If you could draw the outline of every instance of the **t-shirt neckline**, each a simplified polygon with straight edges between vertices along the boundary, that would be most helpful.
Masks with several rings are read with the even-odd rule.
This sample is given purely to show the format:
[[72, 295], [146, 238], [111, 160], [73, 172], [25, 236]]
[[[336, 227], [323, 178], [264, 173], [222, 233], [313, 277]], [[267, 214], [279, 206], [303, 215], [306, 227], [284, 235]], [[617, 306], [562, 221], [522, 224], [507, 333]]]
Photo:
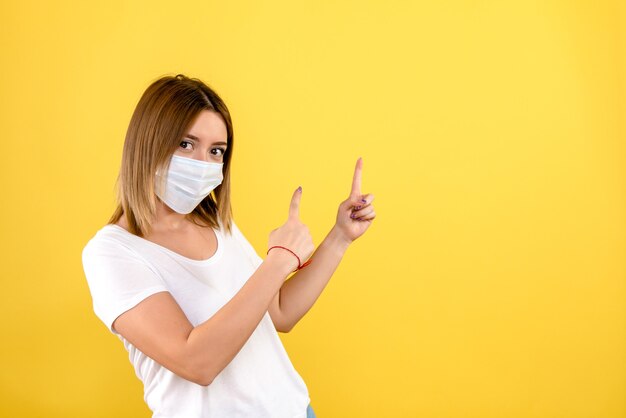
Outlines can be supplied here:
[[139, 236], [133, 234], [124, 228], [116, 224], [108, 224], [104, 227], [113, 227], [116, 229], [120, 230], [125, 234], [159, 249], [173, 256], [178, 259], [191, 264], [202, 265], [206, 265], [214, 263], [218, 259], [220, 258], [223, 251], [223, 237], [220, 231], [211, 227], [216, 237], [217, 243], [217, 248], [215, 253], [208, 259], [198, 260], [189, 258], [168, 248]]

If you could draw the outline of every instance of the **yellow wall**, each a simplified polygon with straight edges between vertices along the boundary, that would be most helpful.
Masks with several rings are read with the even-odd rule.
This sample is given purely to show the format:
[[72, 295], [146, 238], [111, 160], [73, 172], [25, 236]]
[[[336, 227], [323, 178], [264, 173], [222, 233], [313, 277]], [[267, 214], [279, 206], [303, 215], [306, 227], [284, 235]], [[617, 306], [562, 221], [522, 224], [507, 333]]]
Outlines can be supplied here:
[[626, 282], [625, 11], [618, 1], [391, 1], [227, 2], [59, 2], [5, 1], [0, 3], [1, 83], [0, 115], [3, 149], [0, 158], [1, 192], [0, 417], [150, 417], [124, 347], [94, 315], [80, 257], [83, 246], [113, 211], [113, 190], [127, 124], [140, 95], [154, 78], [180, 72], [203, 79], [223, 96], [233, 114], [236, 138], [233, 187], [235, 219], [261, 255], [270, 231], [285, 221], [292, 190], [303, 185], [301, 214], [318, 244], [333, 224], [338, 204], [348, 196], [355, 159], [363, 156], [363, 193], [374, 193], [377, 217], [369, 231], [355, 242], [319, 300], [292, 333], [281, 336], [293, 362], [309, 386], [313, 406], [319, 418], [346, 417], [510, 417], [626, 417]]

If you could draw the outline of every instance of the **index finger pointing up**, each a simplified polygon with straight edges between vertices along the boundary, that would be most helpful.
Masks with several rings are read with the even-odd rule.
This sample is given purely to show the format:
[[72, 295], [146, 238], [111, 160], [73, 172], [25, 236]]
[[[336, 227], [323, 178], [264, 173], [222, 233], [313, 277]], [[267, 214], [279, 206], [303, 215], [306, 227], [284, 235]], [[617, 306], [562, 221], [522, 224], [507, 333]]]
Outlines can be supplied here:
[[294, 191], [290, 204], [289, 213], [289, 218], [293, 218], [298, 219], [299, 217], [299, 207], [301, 198], [301, 194], [302, 190], [300, 185], [300, 187]]
[[362, 161], [362, 157], [359, 157], [357, 160], [353, 177], [351, 195], [360, 195], [361, 193], [361, 181]]

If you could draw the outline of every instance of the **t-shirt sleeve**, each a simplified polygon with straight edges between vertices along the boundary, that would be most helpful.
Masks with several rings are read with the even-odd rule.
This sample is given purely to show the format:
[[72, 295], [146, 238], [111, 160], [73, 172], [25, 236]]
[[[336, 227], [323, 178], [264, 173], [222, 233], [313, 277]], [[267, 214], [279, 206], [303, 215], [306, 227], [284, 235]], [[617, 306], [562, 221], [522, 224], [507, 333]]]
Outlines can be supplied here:
[[83, 249], [82, 254], [83, 268], [91, 294], [95, 314], [107, 327], [112, 333], [119, 335], [112, 327], [114, 320], [120, 315], [130, 309], [149, 296], [160, 291], [168, 291], [164, 281], [156, 271], [141, 257], [131, 249], [116, 241], [104, 238], [92, 238]]
[[233, 234], [234, 236], [241, 246], [247, 258], [252, 262], [255, 269], [257, 269], [264, 260], [262, 257], [260, 257], [254, 248], [251, 244], [245, 237], [241, 231], [233, 220], [232, 225]]

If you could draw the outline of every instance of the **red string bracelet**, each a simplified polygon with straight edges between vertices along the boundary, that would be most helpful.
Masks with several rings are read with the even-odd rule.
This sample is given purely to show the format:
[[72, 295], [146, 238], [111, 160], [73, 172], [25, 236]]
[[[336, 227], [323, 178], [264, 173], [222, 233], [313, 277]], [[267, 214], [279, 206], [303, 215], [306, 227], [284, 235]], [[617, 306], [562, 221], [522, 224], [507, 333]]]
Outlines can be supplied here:
[[282, 248], [292, 253], [298, 260], [298, 267], [293, 272], [297, 271], [304, 268], [312, 262], [312, 259], [308, 260], [308, 261], [301, 265], [301, 263], [300, 259], [294, 252], [287, 248], [282, 246], [273, 246], [269, 248], [266, 254], [269, 254], [269, 251], [274, 248]]

